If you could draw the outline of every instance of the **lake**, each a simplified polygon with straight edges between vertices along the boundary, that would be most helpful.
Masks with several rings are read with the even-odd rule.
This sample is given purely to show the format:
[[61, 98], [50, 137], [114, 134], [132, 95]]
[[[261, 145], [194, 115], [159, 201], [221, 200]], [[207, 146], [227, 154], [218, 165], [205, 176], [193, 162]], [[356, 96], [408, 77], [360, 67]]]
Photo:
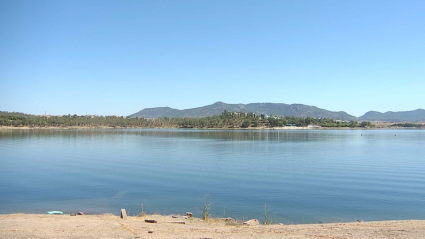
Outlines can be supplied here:
[[80, 211], [93, 214], [104, 213], [119, 214], [121, 208], [125, 208], [131, 216], [141, 213], [180, 214], [190, 211], [197, 217], [205, 199], [210, 203], [213, 217], [231, 217], [241, 220], [256, 218], [263, 222], [267, 204], [268, 216], [274, 223], [308, 223], [365, 220], [425, 219], [425, 130], [222, 130], [118, 129], [66, 130], [45, 129], [15, 130], [0, 130], [0, 213], [45, 213], [52, 210], [60, 210], [70, 214]]

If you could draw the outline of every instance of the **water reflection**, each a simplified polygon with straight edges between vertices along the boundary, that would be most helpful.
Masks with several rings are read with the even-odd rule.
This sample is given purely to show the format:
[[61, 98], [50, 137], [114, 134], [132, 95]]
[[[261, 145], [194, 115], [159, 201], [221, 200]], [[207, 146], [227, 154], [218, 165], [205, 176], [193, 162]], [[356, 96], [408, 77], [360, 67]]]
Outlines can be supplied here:
[[70, 129], [24, 129], [20, 130], [14, 129], [12, 130], [0, 130], [0, 136], [4, 139], [9, 138], [11, 139], [16, 138], [20, 139], [25, 138], [50, 138], [54, 137], [79, 138], [85, 137], [86, 138], [102, 137], [110, 135], [144, 136], [148, 137], [171, 138], [207, 139], [238, 141], [257, 141], [307, 141], [328, 139], [336, 135], [340, 138], [345, 136], [348, 137], [347, 134], [340, 134], [341, 131], [326, 131], [330, 133], [324, 137], [323, 132], [315, 130], [199, 130], [177, 129], [173, 130], [167, 129]]

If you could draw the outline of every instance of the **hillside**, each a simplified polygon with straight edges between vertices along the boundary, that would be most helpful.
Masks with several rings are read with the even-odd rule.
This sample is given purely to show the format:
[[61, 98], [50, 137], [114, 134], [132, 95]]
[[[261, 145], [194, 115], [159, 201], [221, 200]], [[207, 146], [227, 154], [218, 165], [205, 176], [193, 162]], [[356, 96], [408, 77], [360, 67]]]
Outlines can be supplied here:
[[225, 110], [231, 112], [240, 112], [271, 115], [284, 116], [306, 117], [319, 118], [327, 118], [351, 121], [354, 120], [358, 120], [357, 117], [348, 114], [342, 111], [338, 112], [330, 111], [311, 106], [300, 104], [269, 103], [234, 104], [228, 104], [221, 102], [216, 102], [214, 104], [196, 108], [180, 110], [167, 107], [163, 107], [147, 108], [128, 116], [130, 117], [149, 118], [171, 117], [185, 118], [199, 118], [222, 114]]
[[416, 109], [418, 110], [409, 111], [405, 111], [393, 112], [391, 111], [383, 113], [375, 111], [370, 111], [363, 115], [364, 116], [359, 117], [360, 120], [371, 121], [377, 121], [398, 122], [425, 122], [425, 110], [423, 109]]

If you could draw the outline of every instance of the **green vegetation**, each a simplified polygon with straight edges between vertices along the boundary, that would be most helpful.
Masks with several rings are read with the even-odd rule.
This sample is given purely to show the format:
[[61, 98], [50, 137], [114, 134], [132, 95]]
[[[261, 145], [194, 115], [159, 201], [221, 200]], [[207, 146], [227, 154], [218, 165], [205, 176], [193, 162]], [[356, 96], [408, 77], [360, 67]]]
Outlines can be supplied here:
[[168, 118], [158, 119], [146, 119], [132, 118], [120, 116], [93, 116], [89, 115], [83, 116], [74, 115], [52, 116], [38, 116], [19, 113], [0, 112], [0, 126], [10, 126], [19, 127], [23, 126], [34, 127], [130, 127], [139, 128], [171, 127], [176, 126], [176, 122], [171, 122]]
[[177, 119], [178, 123], [178, 127], [185, 128], [239, 128], [262, 127], [276, 127], [291, 126], [306, 127], [310, 125], [325, 127], [352, 127], [350, 128], [359, 127], [375, 127], [369, 122], [365, 122], [359, 123], [355, 120], [350, 122], [330, 119], [328, 118], [313, 118], [309, 117], [305, 118], [289, 116], [283, 116], [285, 117], [277, 116], [257, 115], [253, 113], [230, 112], [224, 111], [221, 115], [208, 117], [197, 119], [189, 118]]
[[139, 214], [138, 215], [139, 217], [143, 217], [144, 216], [148, 214], [144, 211], [144, 205], [145, 204], [141, 203], [141, 210]]
[[[349, 127], [353, 128], [358, 127], [374, 127], [370, 122], [344, 121], [325, 118], [314, 118], [308, 117], [304, 118], [289, 116], [268, 116], [263, 114], [259, 115], [253, 113], [231, 112], [225, 111], [220, 115], [201, 118], [159, 118], [153, 119], [122, 117], [124, 116], [96, 116], [92, 115], [80, 116], [76, 115], [50, 116], [43, 115], [39, 116], [13, 112], [4, 112], [0, 111], [0, 126], [23, 127], [23, 126], [32, 127], [106, 127], [129, 128], [225, 128], [223, 129], [236, 128], [271, 127], [295, 126], [302, 127], [312, 126], [331, 127]], [[406, 128], [412, 126], [402, 126]]]
[[211, 212], [212, 202], [210, 202], [208, 194], [205, 194], [202, 199], [202, 207], [200, 209], [196, 209], [200, 214], [200, 215], [203, 220], [207, 220], [210, 219], [211, 215]]
[[270, 222], [268, 214], [269, 210], [267, 206], [267, 204], [265, 204], [264, 207], [264, 214], [265, 218], [264, 223], [266, 225], [268, 225], [272, 223]]

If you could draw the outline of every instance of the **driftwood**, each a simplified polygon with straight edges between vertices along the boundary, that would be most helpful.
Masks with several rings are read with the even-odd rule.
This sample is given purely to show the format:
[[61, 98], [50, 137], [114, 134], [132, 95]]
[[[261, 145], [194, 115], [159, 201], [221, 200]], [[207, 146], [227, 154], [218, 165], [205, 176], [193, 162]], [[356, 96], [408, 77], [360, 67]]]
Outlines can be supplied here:
[[157, 223], [157, 221], [156, 220], [146, 219], [145, 222], [148, 223]]

